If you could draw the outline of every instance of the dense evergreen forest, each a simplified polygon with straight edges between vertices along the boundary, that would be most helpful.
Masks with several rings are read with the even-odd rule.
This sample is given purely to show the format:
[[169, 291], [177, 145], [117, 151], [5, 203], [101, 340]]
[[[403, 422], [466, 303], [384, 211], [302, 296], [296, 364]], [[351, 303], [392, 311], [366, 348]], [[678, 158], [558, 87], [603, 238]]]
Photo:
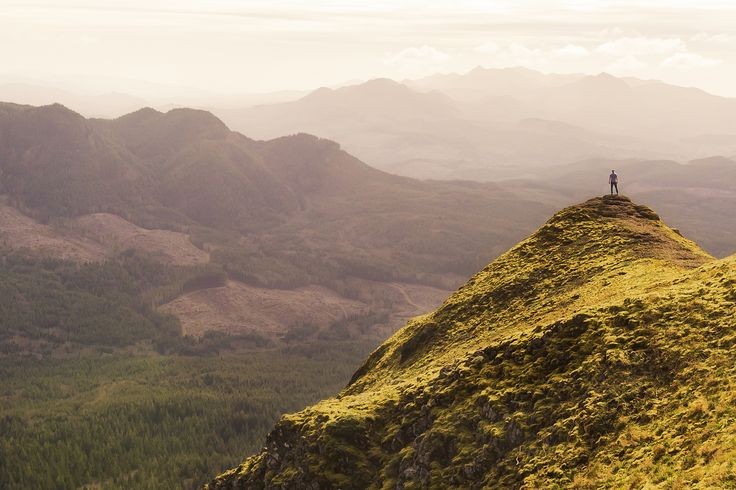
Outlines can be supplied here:
[[210, 331], [201, 338], [183, 337], [178, 319], [158, 312], [155, 307], [184, 292], [219, 285], [225, 281], [226, 273], [218, 264], [185, 267], [161, 264], [129, 251], [103, 263], [79, 264], [33, 256], [25, 252], [7, 251], [0, 253], [0, 483], [0, 488], [76, 488], [87, 486], [113, 488], [193, 488], [261, 446], [267, 432], [281, 413], [298, 409], [340, 390], [375, 341], [340, 342], [341, 335], [327, 343], [311, 344], [308, 338], [292, 335], [279, 347], [255, 334], [229, 335]]
[[114, 489], [196, 488], [223, 469], [238, 464], [243, 456], [259, 450], [267, 433], [282, 413], [298, 409], [337, 392], [346, 382], [372, 344], [355, 342], [330, 345], [304, 345], [271, 351], [229, 353], [221, 356], [147, 356], [118, 354], [70, 359], [19, 360], [15, 357], [0, 359], [0, 377], [3, 381], [0, 399], [0, 488], [22, 488], [65, 489], [92, 486]]
[[176, 267], [149, 260], [130, 252], [103, 263], [76, 264], [71, 262], [34, 257], [26, 253], [6, 251], [0, 254], [0, 353], [8, 354], [30, 352], [47, 355], [71, 352], [81, 347], [94, 348], [108, 352], [112, 349], [134, 346], [154, 346], [161, 352], [196, 348], [194, 340], [182, 338], [180, 325], [176, 318], [158, 313], [155, 307], [189, 289], [212, 286], [225, 281], [225, 274], [218, 265]]

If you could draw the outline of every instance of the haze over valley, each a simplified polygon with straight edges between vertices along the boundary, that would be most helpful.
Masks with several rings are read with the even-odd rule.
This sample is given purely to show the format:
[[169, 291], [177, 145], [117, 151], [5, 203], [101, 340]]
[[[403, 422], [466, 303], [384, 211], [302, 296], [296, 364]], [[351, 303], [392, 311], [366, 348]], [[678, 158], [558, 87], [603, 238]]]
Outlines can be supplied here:
[[344, 149], [374, 167], [396, 174], [422, 179], [494, 181], [520, 178], [545, 179], [550, 168], [589, 158], [629, 159], [665, 159], [683, 162], [719, 155], [736, 156], [736, 99], [709, 94], [703, 90], [630, 77], [616, 77], [604, 72], [597, 74], [548, 74], [520, 67], [498, 69], [478, 67], [461, 74], [441, 74], [399, 81], [382, 78], [301, 92], [277, 92], [207, 100], [184, 97], [189, 103], [158, 101], [113, 94], [85, 98], [39, 87], [0, 85], [3, 100], [25, 103], [60, 102], [88, 116], [118, 117], [148, 104], [165, 111], [178, 106], [189, 106], [211, 111], [232, 129], [255, 139], [271, 139], [290, 134], [307, 133], [340, 142]]
[[736, 235], [736, 8], [725, 2], [470, 2], [237, 2], [110, 2], [10, 2], [0, 14], [4, 65], [0, 78], [0, 489], [307, 488], [727, 488], [733, 481], [733, 338]]
[[211, 109], [234, 129], [259, 138], [271, 138], [284, 133], [307, 132], [339, 141], [353, 154], [379, 168], [395, 173], [419, 178], [491, 181], [513, 178], [545, 179], [550, 167], [588, 158], [634, 158], [688, 160], [716, 155], [733, 155], [736, 151], [736, 99], [717, 97], [694, 88], [678, 87], [655, 81], [615, 77], [606, 73], [595, 75], [547, 75], [523, 68], [489, 69], [479, 67], [465, 74], [437, 75], [401, 83], [386, 79], [379, 79], [336, 89], [323, 88], [295, 101], [240, 109]]

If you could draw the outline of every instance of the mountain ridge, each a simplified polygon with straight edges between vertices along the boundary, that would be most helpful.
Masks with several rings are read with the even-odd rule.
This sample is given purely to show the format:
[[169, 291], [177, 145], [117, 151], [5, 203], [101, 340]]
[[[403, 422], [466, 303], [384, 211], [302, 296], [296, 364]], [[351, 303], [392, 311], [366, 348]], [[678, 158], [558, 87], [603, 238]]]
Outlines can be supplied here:
[[[285, 103], [237, 108], [212, 108], [231, 127], [258, 138], [271, 138], [282, 134], [306, 132], [338, 141], [351, 153], [375, 167], [414, 178], [496, 180], [526, 176], [535, 169], [591, 157], [688, 160], [720, 153], [733, 154], [736, 142], [732, 137], [713, 137], [736, 125], [734, 115], [736, 99], [716, 96], [696, 89], [671, 85], [662, 82], [616, 77], [608, 73], [558, 75], [517, 68], [507, 69], [476, 68], [463, 74], [436, 75], [416, 80], [397, 81], [378, 79], [334, 89], [322, 88], [301, 99]], [[528, 118], [549, 120], [562, 125], [578, 126], [586, 131], [548, 133], [523, 127], [518, 122]]]
[[[432, 305], [477, 267], [502, 250], [546, 214], [546, 206], [496, 185], [465, 182], [424, 182], [389, 174], [371, 167], [344, 151], [338, 143], [302, 133], [260, 142], [230, 130], [210, 112], [177, 109], [164, 113], [147, 108], [115, 120], [87, 119], [62, 106], [35, 107], [4, 104], [0, 106], [0, 231], [1, 253], [39, 265], [28, 273], [36, 277], [49, 259], [61, 259], [60, 269], [113, 267], [119, 262], [139, 273], [152, 263], [163, 272], [142, 294], [152, 309], [166, 305], [189, 289], [213, 287], [213, 294], [178, 303], [169, 309], [180, 317], [192, 308], [228, 303], [234, 313], [219, 323], [229, 332], [255, 324], [236, 311], [262, 293], [256, 288], [273, 289], [267, 294], [288, 297], [290, 293], [273, 290], [307, 288], [300, 298], [309, 306], [339, 295], [346, 304], [358, 299], [366, 308], [340, 310], [344, 316], [330, 315], [331, 339], [338, 334], [377, 338], [378, 332], [392, 331], [417, 310], [398, 284], [426, 286], [415, 290]], [[62, 339], [46, 324], [24, 316], [22, 322], [9, 321], [0, 337], [0, 349], [27, 354], [37, 350], [55, 354]], [[290, 314], [288, 327], [303, 339], [323, 328], [310, 323], [307, 305]], [[39, 347], [23, 335], [31, 330], [49, 343]], [[204, 326], [188, 329], [204, 337], [209, 331], [203, 314]], [[24, 278], [22, 296], [31, 290], [32, 280]], [[255, 289], [221, 287], [242, 282]], [[325, 316], [311, 316], [321, 322]]]
[[376, 350], [339, 395], [296, 414], [284, 416], [270, 435], [263, 450], [209, 484], [208, 488], [556, 488], [561, 485], [582, 488], [641, 486], [654, 482], [709, 487], [729, 481], [727, 462], [736, 451], [728, 436], [735, 423], [727, 374], [733, 372], [734, 317], [736, 256], [716, 260], [666, 225], [652, 210], [623, 197], [605, 196], [560, 211], [534, 234], [484, 268], [434, 312], [412, 321]]

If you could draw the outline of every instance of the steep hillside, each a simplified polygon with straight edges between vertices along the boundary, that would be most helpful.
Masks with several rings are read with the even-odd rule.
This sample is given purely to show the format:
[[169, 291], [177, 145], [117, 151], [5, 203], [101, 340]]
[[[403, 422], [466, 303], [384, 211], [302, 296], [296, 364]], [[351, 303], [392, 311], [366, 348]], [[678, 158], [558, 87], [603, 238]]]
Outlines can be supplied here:
[[239, 279], [261, 286], [294, 287], [352, 276], [375, 280], [422, 282], [446, 288], [448, 274], [467, 275], [539, 224], [550, 207], [516, 196], [493, 184], [421, 182], [380, 172], [345, 152], [337, 143], [301, 133], [268, 141], [255, 141], [232, 131], [210, 113], [180, 108], [164, 113], [147, 108], [114, 120], [87, 120], [62, 106], [34, 107], [3, 104], [0, 113], [0, 189], [10, 204], [39, 221], [66, 220], [96, 213], [112, 214], [152, 231], [159, 229], [183, 232]]
[[622, 197], [596, 198], [561, 211], [528, 238], [482, 270], [433, 313], [412, 321], [373, 353], [341, 394], [295, 414], [284, 416], [271, 433], [263, 451], [211, 482], [210, 488], [482, 488], [616, 488], [655, 485], [722, 488], [732, 484], [736, 411], [733, 404], [736, 263], [733, 258], [716, 260], [664, 224], [652, 210]]
[[[276, 322], [284, 328], [301, 327], [300, 338], [312, 338], [331, 325], [360, 317], [359, 326], [349, 325], [348, 331], [363, 331], [369, 338], [385, 337], [412, 308], [395, 290], [394, 283], [428, 286], [432, 299], [421, 304], [435, 307], [438, 291], [454, 289], [463, 279], [542, 222], [550, 207], [519, 197], [497, 185], [462, 182], [423, 182], [380, 172], [347, 153], [337, 143], [301, 133], [260, 142], [229, 130], [220, 120], [205, 111], [178, 109], [163, 113], [147, 108], [114, 120], [87, 119], [59, 105], [34, 107], [4, 104], [0, 106], [0, 218], [0, 255], [29, 252], [36, 261], [52, 258], [97, 263], [133, 254], [166, 266], [162, 279], [137, 292], [154, 309], [184, 293], [209, 288], [205, 302], [239, 305], [226, 320], [206, 321], [217, 317], [205, 312], [198, 326], [183, 318], [188, 307], [171, 309], [187, 324], [185, 332], [231, 331], [230, 326], [253, 326], [253, 322], [236, 320], [272, 317], [274, 308], [263, 304], [251, 305], [250, 288], [222, 289], [228, 278], [253, 288], [277, 289], [269, 292], [288, 321]], [[56, 348], [63, 340], [50, 324], [43, 327], [25, 316], [7, 332], [0, 332], [10, 351], [28, 352], [25, 331], [41, 336]], [[344, 315], [313, 316], [308, 309], [333, 300], [345, 305], [361, 304]], [[290, 290], [306, 288], [315, 293], [304, 296], [297, 315], [289, 315]], [[24, 276], [19, 300], [30, 294], [32, 279]], [[45, 266], [37, 263], [32, 275], [41, 274]], [[313, 325], [312, 318], [328, 321], [330, 325]]]
[[89, 212], [122, 212], [126, 209], [153, 203], [145, 197], [144, 188], [148, 178], [148, 169], [121, 144], [95, 130], [90, 121], [60, 105], [37, 107], [0, 103], [0, 192], [13, 197], [13, 203], [33, 209], [39, 217], [46, 219], [53, 216], [71, 216]]

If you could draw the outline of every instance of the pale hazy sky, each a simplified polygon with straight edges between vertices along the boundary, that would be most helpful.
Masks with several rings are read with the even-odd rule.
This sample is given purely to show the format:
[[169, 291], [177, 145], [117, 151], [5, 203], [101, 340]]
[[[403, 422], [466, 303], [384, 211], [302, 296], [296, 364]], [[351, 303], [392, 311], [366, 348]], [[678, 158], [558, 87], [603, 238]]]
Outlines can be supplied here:
[[718, 94], [736, 96], [736, 2], [732, 0], [668, 1], [547, 0], [484, 1], [478, 0], [333, 1], [231, 0], [0, 0], [0, 81], [35, 80], [89, 92], [126, 91], [148, 96], [176, 93], [152, 84], [194, 88], [218, 94], [313, 88], [354, 79], [416, 77], [437, 72], [464, 71], [477, 65], [502, 67], [520, 65], [548, 72], [600, 72], [660, 79], [676, 84], [697, 86]]

